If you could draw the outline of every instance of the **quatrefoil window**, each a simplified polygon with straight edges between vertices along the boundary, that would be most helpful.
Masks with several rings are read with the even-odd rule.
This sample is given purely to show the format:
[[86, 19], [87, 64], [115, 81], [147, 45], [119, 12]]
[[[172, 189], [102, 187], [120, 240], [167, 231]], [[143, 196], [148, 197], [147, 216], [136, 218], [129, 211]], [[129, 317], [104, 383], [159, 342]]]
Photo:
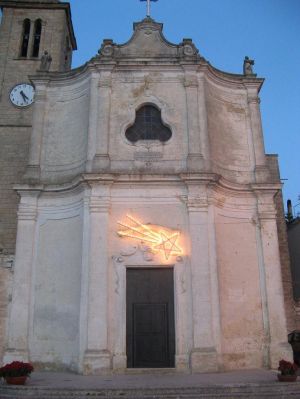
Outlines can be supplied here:
[[171, 138], [172, 134], [170, 128], [165, 125], [162, 120], [161, 116], [161, 112], [156, 106], [150, 105], [145, 105], [136, 111], [136, 118], [134, 124], [126, 130], [125, 136], [130, 142], [135, 143], [140, 140], [158, 140], [162, 142], [166, 142]]

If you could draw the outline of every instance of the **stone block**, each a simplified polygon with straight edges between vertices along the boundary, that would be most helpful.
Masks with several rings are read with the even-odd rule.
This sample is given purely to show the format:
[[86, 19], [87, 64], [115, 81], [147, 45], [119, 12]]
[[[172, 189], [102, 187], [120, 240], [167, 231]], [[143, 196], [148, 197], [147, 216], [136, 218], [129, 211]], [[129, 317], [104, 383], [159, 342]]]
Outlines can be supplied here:
[[201, 372], [217, 372], [218, 370], [218, 358], [216, 350], [213, 348], [200, 348], [198, 349], [194, 349], [191, 351], [190, 358], [190, 365], [191, 371], [194, 373]]

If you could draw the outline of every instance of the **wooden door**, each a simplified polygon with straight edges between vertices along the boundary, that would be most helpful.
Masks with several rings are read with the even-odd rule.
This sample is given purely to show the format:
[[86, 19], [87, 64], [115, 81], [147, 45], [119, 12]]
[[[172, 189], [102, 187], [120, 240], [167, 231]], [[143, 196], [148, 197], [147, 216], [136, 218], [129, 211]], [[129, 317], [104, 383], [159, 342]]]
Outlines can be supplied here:
[[126, 339], [127, 347], [127, 366], [130, 368], [155, 368], [174, 367], [175, 363], [175, 339], [174, 316], [174, 292], [173, 269], [169, 268], [137, 269], [127, 269], [127, 301], [126, 305], [127, 313], [126, 323], [127, 335]]

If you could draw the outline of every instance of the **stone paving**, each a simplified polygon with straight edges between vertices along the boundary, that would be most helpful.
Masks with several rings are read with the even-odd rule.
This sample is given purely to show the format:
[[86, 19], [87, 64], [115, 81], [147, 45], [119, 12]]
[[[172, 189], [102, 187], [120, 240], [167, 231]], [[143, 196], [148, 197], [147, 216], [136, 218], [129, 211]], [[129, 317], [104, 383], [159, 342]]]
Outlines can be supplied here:
[[23, 386], [12, 386], [3, 382], [0, 386], [0, 399], [84, 399], [88, 398], [114, 399], [234, 399], [300, 399], [300, 382], [288, 383], [278, 383], [275, 371], [261, 370], [246, 370], [223, 373], [203, 374], [180, 374], [170, 370], [140, 370], [134, 369], [123, 375], [91, 376], [84, 376], [63, 372], [59, 373], [49, 372], [34, 372], [27, 385]]
[[276, 371], [268, 370], [257, 369], [253, 370], [236, 371], [221, 373], [189, 374], [176, 373], [163, 370], [162, 372], [144, 371], [119, 375], [117, 374], [102, 376], [85, 376], [64, 372], [34, 372], [26, 385], [34, 387], [41, 387], [57, 389], [114, 389], [123, 388], [127, 389], [136, 388], [158, 388], [195, 387], [211, 385], [227, 385], [259, 383], [271, 383], [277, 380]]

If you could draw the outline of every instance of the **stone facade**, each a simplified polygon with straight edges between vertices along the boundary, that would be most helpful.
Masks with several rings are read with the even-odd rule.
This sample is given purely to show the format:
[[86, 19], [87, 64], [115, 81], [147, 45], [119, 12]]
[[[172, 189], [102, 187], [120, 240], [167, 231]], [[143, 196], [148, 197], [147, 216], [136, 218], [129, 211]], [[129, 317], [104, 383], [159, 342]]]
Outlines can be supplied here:
[[[276, 197], [281, 189], [279, 176], [275, 172], [277, 159], [265, 156], [259, 106], [259, 91], [264, 81], [253, 74], [233, 75], [215, 69], [202, 57], [190, 38], [179, 44], [169, 43], [163, 36], [162, 25], [148, 18], [135, 24], [132, 38], [121, 46], [110, 40], [104, 40], [98, 55], [81, 68], [66, 73], [38, 71], [30, 77], [36, 89], [27, 165], [23, 182], [16, 181], [15, 189], [20, 196], [12, 298], [9, 315], [4, 361], [20, 358], [52, 368], [68, 368], [86, 374], [98, 374], [112, 371], [123, 371], [127, 368], [126, 275], [128, 270], [171, 269], [174, 278], [175, 368], [180, 371], [206, 372], [241, 368], [276, 367], [279, 359], [292, 356], [287, 341], [287, 302], [284, 294]], [[127, 129], [135, 124], [137, 110], [150, 105], [160, 112], [162, 122], [173, 134], [167, 141], [149, 139], [132, 142], [126, 136]]]
[[[52, 58], [51, 70], [64, 71], [70, 69], [72, 51], [65, 49], [66, 38], [69, 37], [70, 46], [75, 49], [76, 45], [70, 15], [69, 5], [63, 5], [56, 1], [17, 1], [1, 0], [0, 5], [2, 12], [2, 16], [0, 28], [0, 279], [1, 283], [0, 294], [0, 352], [2, 356], [4, 345], [5, 329], [7, 325], [7, 314], [11, 292], [12, 269], [14, 258], [16, 237], [18, 196], [12, 185], [21, 182], [28, 162], [28, 158], [32, 125], [32, 106], [24, 108], [14, 107], [9, 99], [9, 95], [13, 87], [20, 83], [29, 83], [29, 75], [35, 73], [39, 69], [41, 55], [46, 48], [51, 54]], [[35, 58], [31, 57], [20, 57], [20, 51], [23, 23], [24, 19], [30, 19], [32, 26], [37, 19], [42, 19], [42, 30], [39, 56]], [[31, 27], [30, 44], [31, 48], [33, 39], [33, 30]], [[65, 58], [67, 52], [69, 57], [66, 64]]]

